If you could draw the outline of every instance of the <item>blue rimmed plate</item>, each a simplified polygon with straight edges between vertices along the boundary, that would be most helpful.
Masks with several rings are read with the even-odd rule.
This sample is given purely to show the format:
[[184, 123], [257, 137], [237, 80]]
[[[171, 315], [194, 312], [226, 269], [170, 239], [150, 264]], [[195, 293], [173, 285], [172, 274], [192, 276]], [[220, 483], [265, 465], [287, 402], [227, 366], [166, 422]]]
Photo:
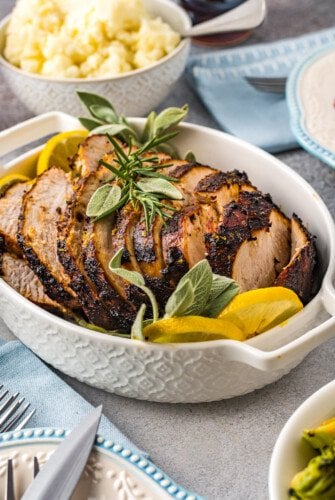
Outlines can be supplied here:
[[287, 82], [286, 95], [291, 117], [291, 128], [297, 140], [302, 147], [315, 156], [335, 169], [335, 48], [333, 44], [326, 48], [320, 49], [310, 55], [296, 66], [292, 71]]
[[[71, 499], [76, 500], [94, 499], [99, 500], [119, 500], [123, 499], [144, 500], [161, 500], [174, 498], [181, 500], [201, 500], [200, 496], [188, 492], [177, 484], [151, 462], [121, 445], [97, 436], [95, 444], [82, 476]], [[0, 434], [0, 497], [5, 490], [7, 461], [10, 457], [13, 461], [16, 494], [16, 498], [20, 498], [32, 479], [33, 461], [34, 456], [36, 456], [42, 468], [59, 443], [70, 431], [48, 428], [38, 428]]]

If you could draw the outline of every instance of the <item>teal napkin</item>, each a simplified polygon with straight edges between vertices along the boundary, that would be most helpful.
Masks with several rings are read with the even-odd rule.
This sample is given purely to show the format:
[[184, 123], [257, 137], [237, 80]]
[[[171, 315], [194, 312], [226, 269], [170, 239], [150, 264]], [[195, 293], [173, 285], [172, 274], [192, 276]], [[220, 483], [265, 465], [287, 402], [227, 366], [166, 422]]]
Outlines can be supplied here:
[[190, 58], [186, 73], [190, 83], [221, 128], [226, 131], [258, 146], [270, 152], [279, 152], [294, 148], [298, 145], [291, 131], [289, 113], [284, 95], [273, 94], [257, 91], [244, 80], [244, 76], [287, 76], [294, 65], [311, 52], [335, 42], [335, 28], [326, 30], [292, 39], [283, 40], [272, 43], [254, 45], [228, 49], [197, 55]]
[[[53, 372], [35, 355], [19, 341], [3, 342], [0, 338], [0, 383], [11, 392], [20, 392], [31, 404], [37, 410], [29, 423], [29, 427], [46, 427], [71, 429], [77, 425], [82, 417], [86, 415], [92, 410], [92, 406], [64, 382]], [[98, 433], [107, 439], [145, 455], [106, 418], [102, 417]]]

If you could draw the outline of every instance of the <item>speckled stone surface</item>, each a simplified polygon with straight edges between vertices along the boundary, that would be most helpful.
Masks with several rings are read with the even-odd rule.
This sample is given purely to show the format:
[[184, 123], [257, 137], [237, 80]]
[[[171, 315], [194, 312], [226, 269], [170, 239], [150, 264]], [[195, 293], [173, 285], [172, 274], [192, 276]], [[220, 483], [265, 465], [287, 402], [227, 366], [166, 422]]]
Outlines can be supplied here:
[[[333, 359], [335, 348], [335, 340], [328, 342], [315, 350], [294, 370], [280, 381], [252, 394], [230, 400], [215, 403], [194, 405], [166, 405], [126, 399], [91, 388], [67, 377], [63, 377], [68, 383], [94, 405], [103, 403], [105, 414], [140, 447], [150, 453], [152, 460], [178, 482], [190, 490], [195, 491], [209, 499], [252, 500], [268, 499], [267, 486], [268, 468], [272, 450], [279, 432], [290, 415], [309, 395], [334, 378], [335, 366]], [[268, 0], [268, 13], [266, 22], [244, 43], [248, 44], [273, 40], [298, 35], [335, 25], [335, 9], [333, 0], [294, 0]], [[302, 150], [277, 155], [312, 184], [323, 198], [333, 215], [335, 215], [335, 172]], [[190, 104], [189, 120], [196, 123], [217, 127], [182, 78], [176, 88], [163, 105], [180, 105], [186, 102]], [[0, 130], [30, 117], [29, 113], [17, 100], [0, 78]], [[0, 0], [0, 19], [9, 12], [14, 4], [13, 0]], [[0, 321], [0, 337], [10, 338], [11, 334]]]

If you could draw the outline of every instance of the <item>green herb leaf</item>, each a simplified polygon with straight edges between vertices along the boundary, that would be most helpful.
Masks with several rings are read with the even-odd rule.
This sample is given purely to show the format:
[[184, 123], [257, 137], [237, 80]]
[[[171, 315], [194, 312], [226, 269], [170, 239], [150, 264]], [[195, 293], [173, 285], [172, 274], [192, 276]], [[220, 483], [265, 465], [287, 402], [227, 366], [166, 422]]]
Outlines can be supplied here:
[[91, 114], [96, 118], [103, 121], [103, 122], [112, 123], [117, 123], [118, 118], [114, 110], [109, 106], [105, 106], [97, 104], [92, 104], [89, 108]]
[[83, 126], [88, 130], [90, 131], [102, 125], [102, 122], [97, 120], [93, 118], [79, 117], [78, 119]]
[[125, 132], [126, 132], [130, 135], [136, 138], [136, 132], [132, 129], [126, 125], [122, 124], [104, 124], [106, 125], [101, 125], [91, 131], [91, 135], [102, 134], [107, 134], [110, 136], [117, 136]]
[[146, 123], [143, 131], [141, 140], [143, 144], [144, 143], [150, 140], [154, 135], [154, 122], [157, 116], [156, 112], [152, 111], [147, 117]]
[[149, 193], [156, 193], [161, 194], [168, 198], [179, 200], [183, 199], [182, 193], [170, 182], [162, 178], [148, 178], [137, 182], [138, 187], [144, 192]]
[[185, 155], [185, 160], [190, 163], [196, 163], [196, 158], [193, 152], [192, 151], [188, 151]]
[[186, 280], [180, 287], [178, 286], [174, 293], [170, 297], [166, 305], [165, 309], [165, 313], [164, 317], [170, 317], [183, 316], [188, 309], [192, 306], [195, 297], [193, 288], [190, 281]]
[[101, 217], [108, 212], [109, 214], [113, 209], [119, 202], [121, 198], [121, 188], [117, 185], [113, 185], [107, 184], [97, 189], [91, 198], [87, 206], [86, 213], [87, 216], [96, 218]]
[[140, 288], [148, 297], [151, 303], [153, 312], [153, 317], [154, 321], [157, 321], [159, 314], [158, 305], [155, 297], [151, 290], [146, 286], [143, 276], [139, 273], [135, 271], [130, 271], [121, 267], [121, 261], [123, 253], [122, 247], [113, 257], [109, 263], [109, 267], [111, 271], [120, 277]]
[[216, 317], [240, 291], [240, 286], [234, 280], [224, 276], [213, 274], [212, 286], [211, 289], [207, 305], [203, 313], [204, 316], [209, 317]]
[[[180, 295], [180, 289], [186, 281], [189, 281], [193, 291], [194, 299], [192, 303], [183, 311], [183, 315], [202, 315], [208, 301], [212, 285], [212, 270], [207, 260], [203, 259], [190, 269], [180, 280], [176, 289], [172, 295]], [[171, 298], [168, 300], [175, 300]]]
[[93, 105], [105, 106], [115, 111], [113, 105], [106, 99], [105, 98], [93, 93], [90, 93], [82, 91], [77, 91], [77, 94], [79, 98], [89, 111], [90, 111], [90, 107]]
[[145, 338], [143, 334], [143, 323], [144, 317], [146, 310], [146, 305], [142, 304], [137, 314], [134, 322], [131, 329], [131, 338], [132, 340], [136, 340], [145, 341]]
[[188, 112], [188, 105], [185, 105], [181, 108], [173, 107], [167, 108], [160, 113], [154, 120], [153, 135], [159, 135], [161, 134], [170, 128], [177, 125], [180, 121], [184, 119]]

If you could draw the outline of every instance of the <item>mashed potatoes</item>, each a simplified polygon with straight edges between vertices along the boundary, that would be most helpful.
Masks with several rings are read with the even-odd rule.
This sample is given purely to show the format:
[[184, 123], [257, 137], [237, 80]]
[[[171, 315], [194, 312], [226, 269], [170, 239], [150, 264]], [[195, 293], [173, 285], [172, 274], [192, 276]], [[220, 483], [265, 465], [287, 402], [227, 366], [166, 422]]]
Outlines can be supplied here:
[[180, 43], [180, 36], [159, 18], [153, 18], [148, 15], [141, 0], [18, 0], [8, 27], [4, 55], [10, 63], [26, 71], [40, 74], [44, 76], [74, 78], [115, 76], [128, 71], [148, 66], [171, 52]]

